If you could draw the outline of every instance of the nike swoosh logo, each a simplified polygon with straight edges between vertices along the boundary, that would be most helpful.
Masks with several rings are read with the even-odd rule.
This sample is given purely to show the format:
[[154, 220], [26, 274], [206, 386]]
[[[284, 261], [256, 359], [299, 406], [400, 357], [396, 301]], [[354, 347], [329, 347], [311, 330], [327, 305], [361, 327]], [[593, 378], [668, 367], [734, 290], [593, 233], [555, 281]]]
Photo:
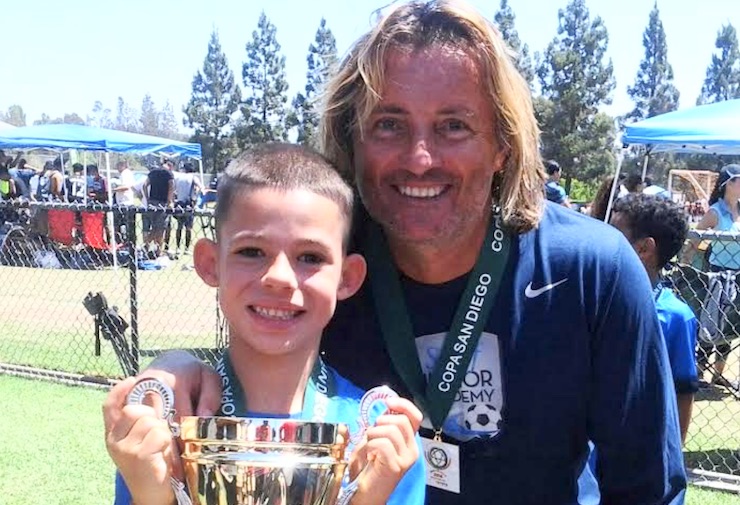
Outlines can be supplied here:
[[535, 298], [552, 289], [566, 282], [568, 279], [568, 277], [557, 282], [545, 285], [540, 288], [534, 289], [532, 287], [532, 281], [527, 285], [525, 289], [525, 296], [528, 298]]

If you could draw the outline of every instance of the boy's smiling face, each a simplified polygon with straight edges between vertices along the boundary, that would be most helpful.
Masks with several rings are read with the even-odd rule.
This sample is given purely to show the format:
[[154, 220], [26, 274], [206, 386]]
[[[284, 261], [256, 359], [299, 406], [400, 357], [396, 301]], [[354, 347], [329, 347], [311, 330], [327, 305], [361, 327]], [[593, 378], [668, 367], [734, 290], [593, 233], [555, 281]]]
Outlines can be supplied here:
[[349, 297], [358, 290], [365, 276], [365, 261], [358, 255], [344, 256], [343, 241], [348, 224], [338, 205], [328, 198], [306, 190], [286, 190], [262, 188], [245, 190], [235, 195], [218, 232], [218, 244], [204, 238], [197, 244], [194, 253], [195, 268], [208, 285], [219, 288], [220, 303], [230, 327], [232, 341], [238, 339], [240, 348], [271, 356], [289, 353], [299, 349], [317, 350], [323, 329], [332, 317], [337, 301]]

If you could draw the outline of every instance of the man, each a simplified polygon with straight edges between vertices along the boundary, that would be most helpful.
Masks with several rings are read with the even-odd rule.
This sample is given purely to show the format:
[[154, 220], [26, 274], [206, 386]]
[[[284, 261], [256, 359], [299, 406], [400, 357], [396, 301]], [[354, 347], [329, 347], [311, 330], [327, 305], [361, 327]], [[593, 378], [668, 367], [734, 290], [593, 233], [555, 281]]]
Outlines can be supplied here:
[[112, 181], [112, 189], [114, 193], [114, 203], [119, 206], [114, 213], [114, 227], [117, 231], [118, 235], [118, 241], [122, 242], [126, 240], [126, 226], [128, 215], [126, 207], [135, 205], [134, 188], [136, 183], [133, 172], [130, 168], [126, 160], [117, 161], [116, 168], [119, 174], [119, 178]]
[[684, 442], [690, 421], [694, 395], [698, 389], [698, 376], [694, 357], [698, 327], [696, 317], [687, 304], [677, 298], [671, 289], [661, 284], [660, 274], [665, 265], [680, 252], [688, 232], [687, 217], [682, 208], [673, 202], [662, 197], [651, 195], [631, 194], [617, 200], [609, 223], [623, 233], [637, 253], [654, 288], [654, 299], [668, 353], [677, 399], [682, 441]]
[[163, 247], [165, 231], [170, 217], [164, 212], [166, 208], [172, 207], [174, 200], [174, 180], [172, 172], [175, 164], [169, 159], [164, 159], [161, 168], [154, 168], [149, 172], [143, 187], [143, 193], [146, 197], [148, 205], [157, 208], [158, 210], [150, 213], [149, 218], [150, 231], [146, 235], [144, 240], [145, 244], [155, 243], [157, 255], [164, 255], [165, 251]]
[[[197, 196], [202, 193], [203, 187], [199, 177], [195, 173], [195, 169], [192, 163], [188, 162], [183, 165], [182, 170], [174, 173], [175, 198], [175, 206], [183, 210], [183, 213], [174, 215], [177, 222], [176, 235], [176, 258], [181, 252], [186, 255], [190, 254], [190, 249], [194, 219], [193, 209]], [[184, 249], [181, 249], [182, 237], [183, 228], [185, 231], [185, 236]], [[165, 238], [165, 242], [169, 243], [169, 238]]]
[[561, 167], [555, 160], [550, 160], [545, 163], [545, 167], [548, 177], [545, 187], [546, 196], [548, 200], [566, 207], [570, 207], [570, 202], [567, 194], [562, 186], [560, 186], [559, 182], [561, 178]]
[[[539, 133], [527, 84], [517, 71], [504, 40], [486, 18], [459, 1], [439, 1], [396, 4], [371, 32], [359, 39], [327, 86], [322, 128], [322, 151], [354, 182], [367, 212], [359, 214], [354, 245], [368, 257], [369, 277], [361, 293], [339, 306], [323, 340], [324, 355], [358, 386], [387, 384], [413, 400], [424, 410], [425, 457], [436, 469], [428, 475], [427, 503], [437, 505], [477, 503], [560, 505], [579, 503], [576, 482], [585, 465], [590, 439], [599, 449], [601, 496], [609, 504], [682, 504], [685, 484], [675, 401], [648, 278], [628, 242], [614, 228], [545, 201], [543, 168], [538, 149]], [[182, 352], [167, 356], [146, 373], [174, 383], [179, 412], [203, 415], [216, 411], [221, 397], [219, 377]]]

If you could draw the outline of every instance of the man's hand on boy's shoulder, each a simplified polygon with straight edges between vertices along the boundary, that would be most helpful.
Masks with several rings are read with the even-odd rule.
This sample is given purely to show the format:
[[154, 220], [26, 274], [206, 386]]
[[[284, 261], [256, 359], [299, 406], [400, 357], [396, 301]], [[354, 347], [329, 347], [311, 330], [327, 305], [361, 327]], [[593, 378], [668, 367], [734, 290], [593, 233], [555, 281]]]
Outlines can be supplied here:
[[156, 358], [138, 377], [143, 378], [149, 377], [156, 378], [166, 383], [172, 388], [174, 394], [176, 417], [196, 415], [201, 416], [213, 416], [220, 409], [222, 387], [220, 377], [214, 369], [188, 352], [177, 350], [168, 352]]

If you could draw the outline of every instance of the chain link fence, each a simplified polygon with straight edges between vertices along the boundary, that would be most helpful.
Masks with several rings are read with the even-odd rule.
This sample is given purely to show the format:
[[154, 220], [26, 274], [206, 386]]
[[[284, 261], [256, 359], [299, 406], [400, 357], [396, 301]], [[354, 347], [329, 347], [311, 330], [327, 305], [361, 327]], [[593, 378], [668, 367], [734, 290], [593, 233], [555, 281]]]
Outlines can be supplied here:
[[701, 231], [689, 231], [689, 240], [681, 257], [691, 263], [676, 263], [668, 273], [667, 279], [675, 291], [691, 308], [700, 324], [697, 338], [696, 359], [701, 389], [696, 394], [691, 424], [685, 446], [686, 465], [695, 484], [740, 492], [740, 338], [740, 298], [738, 291], [738, 272], [740, 268], [740, 234], [729, 232]]
[[[92, 381], [105, 381], [135, 374], [160, 352], [171, 349], [187, 349], [210, 361], [226, 340], [226, 330], [218, 308], [216, 290], [204, 285], [193, 269], [191, 252], [194, 242], [204, 236], [212, 236], [213, 210], [185, 208], [151, 208], [56, 203], [0, 202], [0, 318], [3, 322], [3, 333], [0, 339], [0, 361], [7, 371]], [[167, 226], [167, 240], [160, 249], [150, 240], [157, 235], [151, 226], [164, 222]]]
[[[211, 362], [226, 343], [227, 332], [218, 307], [216, 291], [204, 285], [192, 268], [192, 246], [200, 237], [213, 237], [213, 213], [211, 209], [122, 207], [101, 205], [0, 202], [0, 285], [0, 321], [4, 322], [0, 345], [0, 372], [49, 377], [64, 381], [103, 382], [135, 374], [155, 356], [168, 349], [186, 349]], [[740, 234], [691, 231], [690, 242], [698, 246], [691, 265], [678, 263], [668, 272], [667, 279], [695, 313], [701, 328], [698, 338], [697, 360], [702, 386], [698, 392], [685, 449], [686, 463], [696, 484], [740, 490], [740, 305], [734, 259], [740, 271]], [[152, 246], [151, 224], [164, 219], [170, 226], [161, 251]], [[729, 266], [731, 270], [713, 271], [712, 263]], [[188, 228], [192, 234], [187, 245]]]

